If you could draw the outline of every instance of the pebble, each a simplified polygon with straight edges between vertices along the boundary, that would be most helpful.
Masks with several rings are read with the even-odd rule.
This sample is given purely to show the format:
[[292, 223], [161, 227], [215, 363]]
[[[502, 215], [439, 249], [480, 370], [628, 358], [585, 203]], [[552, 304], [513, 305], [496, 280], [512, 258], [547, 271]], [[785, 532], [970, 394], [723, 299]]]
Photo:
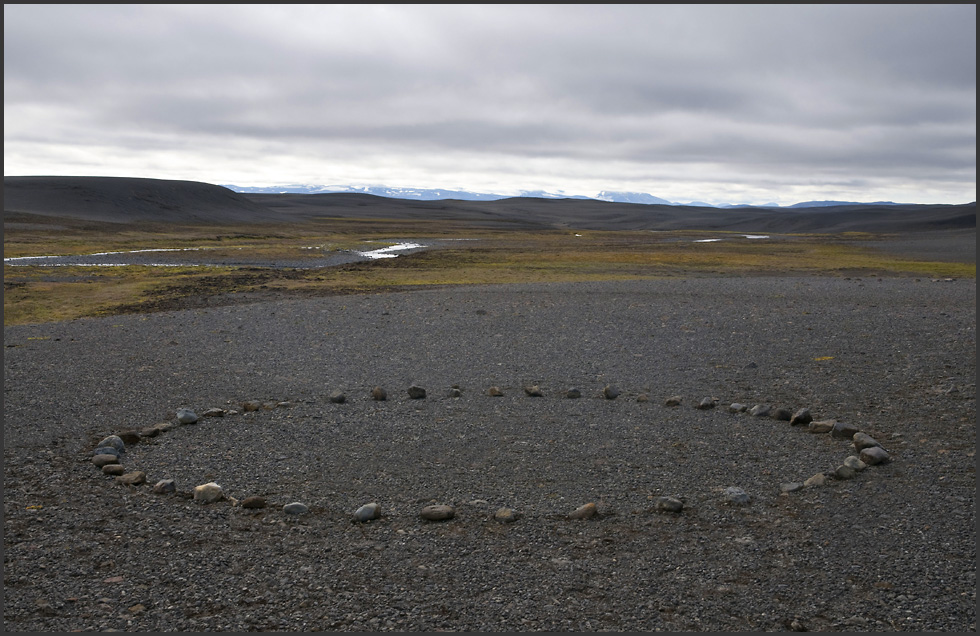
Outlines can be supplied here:
[[885, 449], [879, 446], [871, 446], [860, 451], [859, 459], [869, 466], [877, 465], [887, 462], [889, 459], [889, 455]]
[[119, 464], [119, 456], [112, 454], [107, 454], [104, 453], [93, 456], [92, 461], [93, 464], [100, 469], [107, 465], [114, 464]]
[[729, 408], [729, 412], [734, 413], [743, 413], [747, 411], [749, 407], [747, 405], [735, 402], [731, 404], [728, 408]]
[[125, 474], [125, 468], [122, 464], [114, 463], [102, 466], [102, 470], [103, 474], [113, 476], [119, 476]]
[[831, 431], [831, 435], [833, 438], [844, 439], [853, 439], [854, 435], [859, 432], [859, 428], [853, 424], [841, 422], [836, 422]]
[[294, 502], [283, 505], [283, 512], [287, 514], [294, 515], [300, 515], [305, 514], [309, 512], [309, 508], [304, 504], [300, 502]]
[[224, 494], [221, 486], [214, 482], [209, 483], [197, 486], [193, 489], [193, 500], [202, 503], [212, 503], [220, 500], [224, 498]]
[[423, 520], [432, 521], [440, 521], [452, 519], [455, 515], [455, 510], [452, 506], [446, 505], [429, 505], [422, 508], [419, 515]]
[[502, 507], [495, 512], [494, 516], [494, 520], [503, 523], [514, 523], [518, 518], [517, 512], [510, 508]]
[[117, 435], [110, 435], [102, 440], [97, 446], [97, 448], [102, 447], [110, 447], [121, 453], [125, 450], [125, 442]]
[[726, 500], [730, 503], [737, 505], [745, 505], [751, 503], [751, 496], [742, 489], [741, 488], [732, 486], [725, 489], [725, 494]]
[[493, 386], [488, 389], [488, 395], [494, 397], [500, 397], [504, 395], [503, 391], [497, 386]]
[[570, 399], [576, 399], [580, 398], [582, 394], [580, 389], [574, 387], [569, 389], [566, 393], [566, 397]]
[[371, 394], [372, 399], [376, 401], [387, 401], [387, 392], [381, 386], [377, 386], [372, 389]]
[[543, 393], [538, 385], [525, 386], [524, 390], [525, 394], [530, 397], [543, 397]]
[[696, 408], [700, 410], [707, 410], [715, 408], [718, 402], [718, 398], [708, 397], [704, 397], [700, 402]]
[[584, 520], [593, 518], [597, 513], [597, 507], [595, 503], [590, 502], [581, 506], [570, 513], [569, 512], [568, 518], [574, 520]]
[[781, 421], [791, 421], [793, 414], [789, 409], [783, 408], [777, 408], [771, 413], [772, 418]]
[[134, 445], [140, 442], [141, 436], [138, 431], [128, 431], [119, 433], [119, 437], [123, 440], [124, 444], [129, 445]]
[[780, 484], [780, 493], [791, 493], [800, 491], [804, 488], [804, 484], [800, 482], [787, 482]]
[[380, 505], [376, 503], [372, 502], [359, 507], [355, 512], [353, 516], [354, 520], [360, 522], [366, 522], [380, 518], [381, 514]]
[[198, 421], [198, 417], [194, 411], [188, 408], [179, 408], [176, 413], [176, 419], [181, 424], [194, 424]]
[[226, 413], [225, 409], [214, 407], [216, 408], [210, 408], [206, 410], [202, 413], [202, 417], [224, 417]]
[[857, 472], [855, 469], [850, 467], [846, 465], [841, 465], [835, 469], [834, 475], [836, 479], [843, 480], [847, 480], [852, 479], [856, 476]]
[[767, 405], [759, 405], [757, 404], [750, 409], [749, 412], [750, 415], [756, 417], [764, 417], [769, 415], [772, 409]]
[[174, 479], [161, 479], [153, 486], [152, 491], [155, 494], [168, 494], [176, 492], [176, 484]]
[[457, 387], [451, 387], [448, 393], [448, 397], [453, 398], [458, 398], [462, 397], [462, 390]]
[[621, 393], [620, 389], [615, 385], [611, 384], [604, 387], [603, 392], [604, 397], [609, 400], [616, 399]]
[[328, 398], [331, 403], [342, 404], [346, 402], [346, 396], [342, 391], [338, 390], [334, 390], [329, 394]]
[[854, 434], [852, 439], [854, 447], [859, 452], [867, 448], [878, 446], [882, 446], [879, 442], [869, 435], [862, 432], [858, 432]]
[[816, 434], [822, 434], [829, 433], [837, 423], [836, 420], [830, 419], [831, 420], [812, 421], [807, 426], [808, 432]]
[[426, 398], [426, 393], [425, 389], [416, 385], [408, 387], [407, 392], [410, 399], [422, 399]]
[[857, 456], [852, 456], [854, 455], [846, 457], [842, 464], [849, 467], [856, 471], [860, 471], [864, 470], [868, 465]]
[[241, 507], [247, 509], [261, 509], [267, 507], [267, 502], [265, 497], [255, 495], [244, 498], [241, 503]]
[[115, 480], [117, 484], [130, 486], [142, 484], [146, 482], [146, 474], [142, 471], [135, 471], [115, 477]]
[[790, 424], [793, 426], [808, 426], [813, 420], [812, 414], [808, 408], [803, 408], [794, 413], [790, 420]]
[[670, 407], [676, 407], [682, 404], [683, 397], [676, 395], [667, 398], [664, 403], [665, 406]]
[[654, 499], [654, 506], [657, 511], [662, 512], [666, 512], [677, 513], [681, 512], [684, 506], [684, 502], [680, 498], [668, 496], [659, 496]]
[[826, 484], [827, 478], [825, 474], [821, 473], [817, 473], [804, 481], [804, 486], [809, 488], [814, 487], [821, 487]]

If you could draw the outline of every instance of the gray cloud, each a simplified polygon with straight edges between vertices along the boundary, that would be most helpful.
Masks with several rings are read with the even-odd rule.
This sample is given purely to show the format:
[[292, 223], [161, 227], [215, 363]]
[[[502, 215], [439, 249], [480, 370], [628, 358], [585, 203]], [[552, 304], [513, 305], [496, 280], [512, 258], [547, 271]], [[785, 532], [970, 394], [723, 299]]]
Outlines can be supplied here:
[[218, 5], [4, 5], [5, 173], [140, 174], [240, 184], [351, 180], [439, 187], [561, 188], [569, 193], [593, 194], [597, 189], [633, 189], [671, 198], [711, 200], [733, 191], [759, 192], [760, 201], [843, 197], [841, 173], [867, 189], [866, 199], [890, 198], [888, 189], [955, 202], [975, 199], [975, 5], [466, 5], [460, 6]]

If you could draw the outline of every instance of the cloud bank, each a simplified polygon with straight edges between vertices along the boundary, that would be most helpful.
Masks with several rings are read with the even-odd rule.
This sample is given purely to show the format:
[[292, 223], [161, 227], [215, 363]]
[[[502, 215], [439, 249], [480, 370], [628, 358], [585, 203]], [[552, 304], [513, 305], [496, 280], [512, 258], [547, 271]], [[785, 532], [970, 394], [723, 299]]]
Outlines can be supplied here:
[[466, 189], [504, 194], [539, 189], [591, 196], [600, 190], [645, 192], [676, 201], [788, 203], [809, 199], [888, 200], [922, 203], [963, 203], [976, 199], [976, 5], [898, 5], [364, 5], [4, 5], [5, 175], [72, 174], [176, 178], [243, 185], [295, 183], [368, 184]]

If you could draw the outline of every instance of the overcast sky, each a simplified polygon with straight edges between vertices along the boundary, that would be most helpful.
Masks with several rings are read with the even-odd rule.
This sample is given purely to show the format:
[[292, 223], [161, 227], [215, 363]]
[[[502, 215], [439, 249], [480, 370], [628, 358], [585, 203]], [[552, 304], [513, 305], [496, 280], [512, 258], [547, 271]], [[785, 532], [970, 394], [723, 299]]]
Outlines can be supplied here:
[[792, 5], [4, 5], [4, 113], [5, 175], [139, 176], [237, 185], [324, 184], [448, 188], [508, 194], [531, 189], [591, 196], [602, 190], [645, 192], [677, 202], [791, 203], [823, 199], [962, 204], [976, 199], [976, 5]]

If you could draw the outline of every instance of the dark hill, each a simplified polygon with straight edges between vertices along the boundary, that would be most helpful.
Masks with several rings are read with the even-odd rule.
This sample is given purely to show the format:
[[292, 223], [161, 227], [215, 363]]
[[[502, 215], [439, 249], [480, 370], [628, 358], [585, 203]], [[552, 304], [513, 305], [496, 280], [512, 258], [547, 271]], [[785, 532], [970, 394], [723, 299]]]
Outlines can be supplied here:
[[4, 177], [4, 220], [9, 221], [35, 215], [117, 223], [231, 224], [286, 223], [324, 217], [457, 221], [481, 226], [524, 229], [561, 228], [592, 230], [709, 230], [754, 233], [829, 233], [858, 232], [904, 234], [946, 230], [976, 230], [976, 205], [848, 205], [789, 209], [757, 208], [725, 208], [617, 203], [586, 199], [548, 199], [521, 197], [489, 201], [438, 200], [432, 201], [407, 200], [352, 193], [307, 194], [240, 194], [223, 187], [200, 182], [110, 177], [37, 177]]
[[140, 178], [39, 176], [11, 177], [4, 176], [4, 219], [8, 219], [12, 213], [112, 223], [164, 223], [191, 224], [272, 222], [279, 219], [272, 211], [226, 188], [199, 182]]

